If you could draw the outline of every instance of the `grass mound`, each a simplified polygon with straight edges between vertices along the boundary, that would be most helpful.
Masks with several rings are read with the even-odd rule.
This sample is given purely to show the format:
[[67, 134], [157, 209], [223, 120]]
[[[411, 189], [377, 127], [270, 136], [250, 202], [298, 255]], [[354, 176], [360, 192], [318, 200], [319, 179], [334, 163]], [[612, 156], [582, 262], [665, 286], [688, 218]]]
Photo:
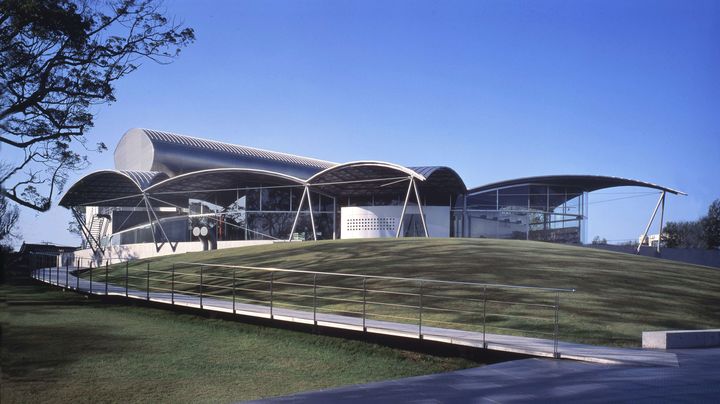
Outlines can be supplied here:
[[[720, 270], [668, 261], [566, 245], [526, 241], [479, 239], [363, 239], [297, 243], [286, 243], [174, 255], [130, 263], [131, 287], [144, 288], [143, 274], [149, 261], [153, 272], [151, 289], [168, 287], [170, 268], [175, 265], [179, 276], [197, 276], [198, 267], [182, 266], [181, 262], [250, 266], [429, 279], [576, 289], [575, 293], [561, 295], [560, 340], [623, 346], [639, 346], [642, 331], [664, 329], [690, 329], [717, 328], [720, 324]], [[478, 291], [452, 287], [436, 293], [437, 303], [449, 297], [463, 297], [476, 306], [465, 314], [439, 312], [422, 318], [427, 324], [448, 327], [462, 325], [469, 329], [478, 330]], [[355, 290], [322, 293], [321, 309], [333, 312], [358, 313], [359, 292], [354, 284]], [[518, 333], [511, 330], [533, 329], [533, 318], [520, 311], [502, 309], [503, 314], [492, 320], [493, 332]], [[228, 299], [231, 272], [218, 268], [205, 269], [206, 283], [215, 277], [217, 295]], [[396, 316], [398, 321], [416, 322], [414, 313], [400, 310], [383, 312], [387, 319]], [[111, 268], [111, 282], [124, 284], [124, 265]], [[240, 298], [263, 300], [267, 297], [261, 292], [237, 292]], [[308, 306], [306, 287], [304, 300], [285, 299], [287, 306]], [[522, 301], [525, 297], [489, 294], [488, 300], [514, 299]], [[175, 284], [176, 290], [196, 291], [194, 287]], [[386, 284], [382, 287], [416, 291], [406, 285], [397, 287]], [[260, 278], [262, 274], [242, 273], [238, 276]], [[276, 289], [277, 304], [283, 304], [280, 289]], [[297, 287], [288, 286], [288, 296], [297, 291]], [[299, 278], [288, 277], [288, 283], [300, 282]], [[468, 307], [453, 306], [462, 311]], [[432, 299], [424, 305], [433, 306]], [[206, 288], [206, 292], [212, 294], [212, 288]], [[546, 302], [552, 303], [552, 295]]]

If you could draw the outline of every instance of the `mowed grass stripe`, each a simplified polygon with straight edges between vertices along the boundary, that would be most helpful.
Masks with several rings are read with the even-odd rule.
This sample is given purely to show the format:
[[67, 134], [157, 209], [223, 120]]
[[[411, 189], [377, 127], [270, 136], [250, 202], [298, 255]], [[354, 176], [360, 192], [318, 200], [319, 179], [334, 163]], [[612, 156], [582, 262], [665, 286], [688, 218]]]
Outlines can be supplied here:
[[[720, 327], [720, 270], [668, 261], [566, 245], [528, 241], [476, 239], [376, 239], [286, 243], [174, 255], [150, 260], [152, 275], [151, 287], [170, 289], [170, 268], [175, 264], [177, 290], [198, 294], [198, 267], [181, 264], [185, 262], [294, 269], [342, 273], [575, 289], [575, 294], [561, 294], [560, 328], [561, 340], [619, 346], [639, 346], [642, 331], [662, 329], [695, 329]], [[554, 304], [554, 294], [491, 290], [488, 294], [488, 325], [515, 335], [543, 336], [552, 331], [553, 310], [545, 306]], [[427, 284], [423, 293], [437, 297], [426, 297], [427, 314], [423, 313], [423, 322], [429, 325], [475, 330], [481, 329], [482, 317], [477, 300], [482, 298], [482, 289]], [[419, 316], [415, 310], [389, 306], [380, 310], [376, 307], [388, 302], [410, 306], [417, 305], [417, 287], [406, 283], [368, 279], [368, 289], [399, 293], [381, 297], [381, 292], [370, 292], [368, 298], [378, 303], [367, 313], [371, 318], [386, 319], [392, 316], [404, 318], [403, 322], [414, 322]], [[361, 280], [318, 276], [318, 284], [325, 287], [337, 286], [345, 289], [318, 289], [318, 304], [323, 312], [356, 313], [361, 311]], [[311, 277], [292, 274], [277, 275], [273, 304], [312, 307], [312, 287], [282, 284], [312, 284]], [[269, 301], [269, 273], [258, 271], [238, 271], [237, 301]], [[208, 294], [231, 299], [232, 271], [220, 268], [206, 267], [203, 271], [210, 286], [205, 286]], [[144, 289], [147, 260], [130, 263], [130, 287]], [[124, 265], [111, 266], [110, 281], [124, 285]], [[525, 303], [523, 305], [506, 305], [508, 301]], [[95, 279], [104, 279], [101, 268]]]
[[2, 372], [0, 399], [1, 403], [59, 402], [170, 402], [174, 403], [231, 402], [351, 384], [454, 370], [479, 365], [466, 359], [436, 357], [354, 341], [212, 319], [157, 309], [104, 303], [69, 292], [51, 291], [43, 285], [1, 285], [0, 317], [2, 331], [0, 337]]

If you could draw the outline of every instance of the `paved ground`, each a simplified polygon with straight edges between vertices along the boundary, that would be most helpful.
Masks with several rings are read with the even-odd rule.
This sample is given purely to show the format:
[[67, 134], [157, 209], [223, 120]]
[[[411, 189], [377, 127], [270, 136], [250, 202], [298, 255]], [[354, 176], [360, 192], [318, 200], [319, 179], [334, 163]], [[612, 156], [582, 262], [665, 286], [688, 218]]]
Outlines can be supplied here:
[[607, 365], [562, 360], [540, 359], [525, 359], [454, 372], [344, 387], [256, 401], [258, 403], [368, 403], [486, 403], [589, 402], [674, 403], [720, 403], [720, 348], [709, 349], [675, 350], [679, 361], [679, 367]]

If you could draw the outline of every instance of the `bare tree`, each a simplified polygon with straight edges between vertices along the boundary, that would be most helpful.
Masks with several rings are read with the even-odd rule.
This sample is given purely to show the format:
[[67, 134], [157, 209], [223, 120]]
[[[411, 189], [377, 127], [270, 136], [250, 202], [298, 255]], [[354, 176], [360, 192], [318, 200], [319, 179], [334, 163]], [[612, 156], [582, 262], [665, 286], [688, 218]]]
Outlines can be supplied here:
[[13, 232], [17, 221], [19, 217], [19, 212], [17, 207], [9, 204], [7, 199], [0, 193], [0, 246], [9, 244], [10, 241], [17, 236]]
[[194, 31], [162, 16], [158, 0], [110, 0], [103, 2], [88, 0], [0, 0], [0, 145], [14, 149], [19, 157], [14, 161], [1, 161], [7, 168], [0, 176], [3, 194], [15, 203], [39, 211], [47, 211], [51, 206], [53, 196], [61, 192], [71, 172], [88, 166], [86, 152], [106, 150], [104, 143], [90, 145], [85, 137], [87, 130], [93, 126], [92, 106], [115, 101], [114, 86], [116, 81], [137, 69], [143, 59], [169, 64], [179, 53], [181, 48], [194, 41]]

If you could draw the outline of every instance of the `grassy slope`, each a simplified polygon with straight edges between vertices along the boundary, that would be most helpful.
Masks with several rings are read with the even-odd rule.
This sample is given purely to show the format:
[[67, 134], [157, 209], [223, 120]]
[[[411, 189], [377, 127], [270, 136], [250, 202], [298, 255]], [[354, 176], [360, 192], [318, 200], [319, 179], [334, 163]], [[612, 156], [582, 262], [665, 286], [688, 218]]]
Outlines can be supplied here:
[[[152, 269], [168, 269], [173, 262], [199, 262], [378, 275], [551, 287], [575, 288], [578, 292], [562, 298], [561, 333], [564, 340], [615, 345], [639, 345], [642, 330], [720, 327], [720, 270], [586, 248], [538, 242], [480, 239], [384, 239], [380, 240], [344, 240], [325, 242], [278, 244], [170, 256], [152, 260]], [[136, 265], [139, 270], [145, 266], [143, 262]]]
[[0, 403], [57, 402], [229, 402], [291, 393], [334, 386], [451, 370], [476, 365], [466, 360], [434, 357], [357, 342], [197, 317], [163, 310], [100, 303], [69, 292], [49, 291], [46, 287], [33, 285], [0, 285], [1, 359]]

